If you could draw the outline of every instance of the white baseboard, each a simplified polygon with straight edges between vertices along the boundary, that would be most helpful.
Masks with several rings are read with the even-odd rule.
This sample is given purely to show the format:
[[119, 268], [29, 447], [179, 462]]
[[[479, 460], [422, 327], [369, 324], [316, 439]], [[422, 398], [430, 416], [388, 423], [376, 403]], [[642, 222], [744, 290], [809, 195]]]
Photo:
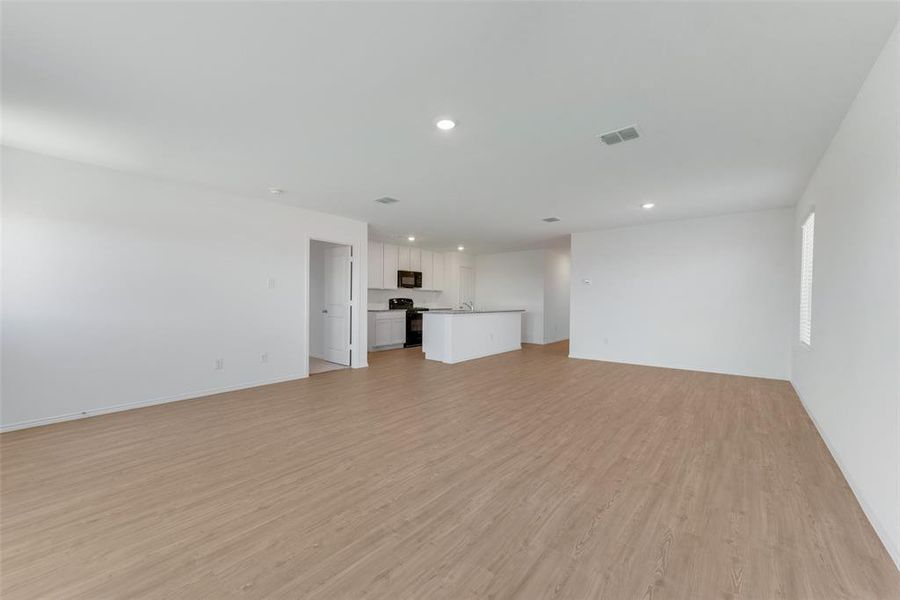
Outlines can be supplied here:
[[0, 432], [5, 432], [35, 427], [129, 410], [167, 403], [198, 398], [212, 395], [301, 379], [309, 377], [308, 372], [302, 372], [285, 377], [198, 391], [151, 399], [96, 408], [87, 409], [79, 412], [17, 422], [0, 426]]
[[891, 539], [882, 523], [875, 515], [871, 507], [860, 493], [858, 488], [837, 451], [810, 409], [803, 397], [791, 381], [790, 383], [811, 421], [825, 444], [855, 497], [857, 501], [898, 570], [900, 572], [900, 548], [893, 545]]

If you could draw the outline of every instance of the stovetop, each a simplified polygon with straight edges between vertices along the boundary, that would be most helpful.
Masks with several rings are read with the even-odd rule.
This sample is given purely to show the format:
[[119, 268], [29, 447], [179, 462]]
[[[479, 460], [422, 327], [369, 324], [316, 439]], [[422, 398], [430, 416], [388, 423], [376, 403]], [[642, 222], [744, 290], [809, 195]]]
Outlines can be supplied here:
[[408, 298], [392, 298], [388, 300], [388, 305], [389, 309], [393, 310], [400, 309], [404, 309], [408, 310], [413, 309], [414, 303], [412, 299]]
[[388, 308], [391, 310], [405, 310], [409, 312], [423, 312], [431, 310], [448, 310], [446, 309], [440, 309], [425, 307], [415, 306], [413, 300], [408, 298], [392, 298], [388, 300]]

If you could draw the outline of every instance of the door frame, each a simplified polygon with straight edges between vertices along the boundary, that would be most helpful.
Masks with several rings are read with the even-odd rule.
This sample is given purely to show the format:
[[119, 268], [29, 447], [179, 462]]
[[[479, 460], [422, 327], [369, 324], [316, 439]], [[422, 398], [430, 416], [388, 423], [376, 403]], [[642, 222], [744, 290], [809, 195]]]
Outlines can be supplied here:
[[358, 254], [354, 251], [356, 247], [352, 241], [336, 239], [311, 235], [306, 235], [306, 242], [305, 304], [304, 309], [304, 324], [306, 332], [305, 337], [306, 344], [305, 349], [305, 360], [304, 371], [309, 377], [311, 323], [310, 302], [311, 290], [310, 286], [311, 254], [311, 243], [315, 241], [350, 247], [350, 266], [351, 270], [350, 293], [350, 362], [349, 367], [354, 368], [354, 358], [357, 347], [357, 329], [360, 325], [355, 317], [360, 300], [354, 289], [358, 282]]

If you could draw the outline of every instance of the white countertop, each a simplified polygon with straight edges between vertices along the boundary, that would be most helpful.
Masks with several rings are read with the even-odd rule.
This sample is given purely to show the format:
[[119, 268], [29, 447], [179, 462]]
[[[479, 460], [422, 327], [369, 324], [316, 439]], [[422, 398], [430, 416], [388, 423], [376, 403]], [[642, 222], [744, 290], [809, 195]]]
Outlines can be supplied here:
[[[408, 309], [399, 309], [377, 308], [367, 308], [368, 312], [404, 312]], [[438, 309], [428, 309], [428, 311], [449, 311], [454, 310], [447, 308], [442, 308]], [[420, 306], [415, 308], [421, 308]]]
[[432, 310], [429, 310], [427, 314], [448, 314], [452, 315], [463, 314], [478, 314], [493, 313], [516, 312], [525, 312], [525, 309], [477, 309], [473, 310], [463, 309], [436, 309]]

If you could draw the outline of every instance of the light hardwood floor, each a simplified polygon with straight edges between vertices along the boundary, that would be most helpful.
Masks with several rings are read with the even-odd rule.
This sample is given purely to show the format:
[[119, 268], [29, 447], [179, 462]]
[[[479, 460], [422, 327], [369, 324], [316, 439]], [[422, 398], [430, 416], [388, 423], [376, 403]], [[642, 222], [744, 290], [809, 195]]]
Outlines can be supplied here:
[[369, 369], [338, 371], [303, 380], [5, 434], [0, 437], [2, 458], [0, 591], [4, 600], [28, 598], [283, 598], [326, 599], [601, 598], [879, 599], [900, 597], [900, 578], [787, 382], [567, 359], [565, 343], [453, 365], [425, 362], [418, 348], [371, 354]]
[[314, 357], [310, 357], [309, 362], [309, 374], [311, 375], [323, 373], [331, 371], [350, 368], [347, 366], [335, 363]]

